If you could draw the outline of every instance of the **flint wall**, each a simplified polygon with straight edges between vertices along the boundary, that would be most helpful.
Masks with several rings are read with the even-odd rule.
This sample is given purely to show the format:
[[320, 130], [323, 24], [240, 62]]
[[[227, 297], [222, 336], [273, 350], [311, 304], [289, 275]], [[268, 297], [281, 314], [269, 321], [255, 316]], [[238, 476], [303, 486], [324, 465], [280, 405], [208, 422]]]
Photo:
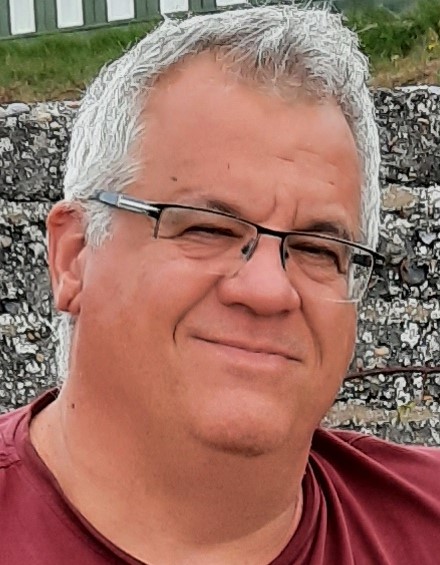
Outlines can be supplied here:
[[[387, 277], [375, 277], [369, 296], [359, 310], [359, 338], [352, 371], [393, 366], [440, 365], [440, 88], [375, 92], [378, 121], [381, 130], [383, 203], [380, 251], [388, 258]], [[46, 268], [45, 217], [52, 204], [60, 198], [65, 157], [77, 103], [45, 103], [29, 107], [20, 103], [0, 107], [0, 412], [25, 404], [41, 391], [53, 385], [56, 379], [54, 356], [55, 342], [52, 326], [51, 296]], [[424, 380], [420, 373], [383, 375], [347, 381], [326, 421], [326, 425], [357, 429], [402, 442], [440, 444], [440, 372]]]

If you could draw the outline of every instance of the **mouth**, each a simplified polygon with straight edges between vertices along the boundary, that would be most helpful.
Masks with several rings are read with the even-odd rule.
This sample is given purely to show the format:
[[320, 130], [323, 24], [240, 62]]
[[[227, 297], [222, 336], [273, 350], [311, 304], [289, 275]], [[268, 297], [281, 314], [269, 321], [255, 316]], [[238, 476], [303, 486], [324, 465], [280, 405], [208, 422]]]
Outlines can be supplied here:
[[240, 341], [217, 339], [211, 339], [198, 337], [196, 338], [206, 343], [225, 348], [232, 351], [243, 352], [243, 354], [247, 354], [264, 357], [266, 356], [273, 357], [283, 358], [289, 361], [299, 361], [299, 359], [291, 354], [291, 353], [276, 346], [270, 345], [264, 345], [245, 343]]

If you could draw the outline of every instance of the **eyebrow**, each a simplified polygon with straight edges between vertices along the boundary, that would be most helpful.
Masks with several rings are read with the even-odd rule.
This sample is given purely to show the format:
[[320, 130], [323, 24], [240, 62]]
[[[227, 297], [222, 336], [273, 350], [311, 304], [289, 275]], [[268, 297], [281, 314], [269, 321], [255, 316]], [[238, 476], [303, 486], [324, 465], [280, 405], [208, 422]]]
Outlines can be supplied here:
[[190, 205], [224, 213], [243, 219], [243, 211], [236, 207], [221, 200], [208, 197], [202, 195], [200, 196], [194, 196], [188, 191], [185, 198], [179, 198], [179, 202], [188, 202]]
[[205, 204], [209, 209], [221, 212], [235, 216], [240, 217], [242, 216], [242, 212], [237, 208], [231, 205], [219, 200], [213, 199], [209, 199], [205, 201]]
[[[323, 234], [332, 236], [349, 241], [353, 241], [353, 238], [348, 229], [340, 222], [336, 221], [336, 222], [325, 220], [321, 221], [315, 221], [308, 225], [307, 225], [305, 229], [297, 230], [292, 231], [300, 231]], [[210, 209], [217, 211], [226, 213], [241, 218], [242, 214], [236, 208], [218, 200], [210, 200], [205, 201], [206, 206]]]
[[334, 236], [341, 239], [352, 241], [353, 237], [349, 231], [342, 223], [338, 222], [329, 221], [323, 220], [325, 221], [316, 221], [309, 224], [306, 228], [299, 230], [301, 231], [310, 232]]
[[[353, 236], [343, 223], [338, 221], [324, 220], [319, 220], [312, 222], [302, 229], [293, 229], [287, 231], [299, 231], [322, 234], [332, 236], [349, 241], [353, 241]], [[191, 194], [193, 190], [185, 190], [185, 196], [193, 196], [188, 199], [191, 205], [197, 206], [224, 213], [246, 220], [243, 211], [236, 207], [221, 200], [202, 196], [195, 197]], [[185, 198], [182, 200], [188, 200]]]

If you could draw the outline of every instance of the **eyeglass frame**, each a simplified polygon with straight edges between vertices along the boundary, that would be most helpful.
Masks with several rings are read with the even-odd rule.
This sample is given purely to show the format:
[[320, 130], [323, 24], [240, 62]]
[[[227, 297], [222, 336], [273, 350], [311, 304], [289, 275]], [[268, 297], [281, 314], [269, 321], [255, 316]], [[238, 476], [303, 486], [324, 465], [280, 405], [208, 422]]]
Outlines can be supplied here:
[[[96, 201], [114, 208], [127, 211], [146, 215], [155, 219], [157, 223], [156, 226], [160, 225], [160, 219], [163, 212], [169, 208], [173, 208], [184, 209], [193, 211], [208, 212], [220, 216], [235, 219], [255, 228], [257, 232], [255, 240], [243, 258], [246, 262], [250, 260], [258, 245], [261, 235], [266, 235], [280, 239], [280, 259], [284, 271], [285, 269], [285, 259], [283, 255], [284, 243], [288, 236], [298, 236], [311, 237], [343, 244], [371, 255], [373, 262], [370, 273], [370, 280], [372, 274], [375, 269], [384, 267], [386, 257], [362, 244], [334, 236], [310, 231], [293, 230], [289, 231], [276, 230], [262, 226], [261, 225], [226, 212], [200, 207], [175, 203], [162, 203], [150, 202], [133, 197], [124, 194], [106, 191], [100, 191], [88, 200]], [[157, 227], [153, 236], [157, 239]], [[365, 293], [364, 291], [359, 300], [360, 300]]]

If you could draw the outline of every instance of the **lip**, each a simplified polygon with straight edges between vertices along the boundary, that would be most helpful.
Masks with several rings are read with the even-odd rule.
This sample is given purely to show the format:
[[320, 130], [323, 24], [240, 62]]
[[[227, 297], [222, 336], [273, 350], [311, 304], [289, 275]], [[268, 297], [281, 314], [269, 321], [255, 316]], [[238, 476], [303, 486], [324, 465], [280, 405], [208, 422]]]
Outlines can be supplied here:
[[283, 358], [289, 361], [299, 361], [299, 359], [293, 356], [291, 353], [272, 345], [260, 344], [253, 343], [251, 344], [233, 340], [211, 339], [198, 337], [197, 339], [210, 344], [222, 347], [229, 348], [238, 352], [243, 352], [243, 354], [248, 354], [262, 357], [266, 356]]

